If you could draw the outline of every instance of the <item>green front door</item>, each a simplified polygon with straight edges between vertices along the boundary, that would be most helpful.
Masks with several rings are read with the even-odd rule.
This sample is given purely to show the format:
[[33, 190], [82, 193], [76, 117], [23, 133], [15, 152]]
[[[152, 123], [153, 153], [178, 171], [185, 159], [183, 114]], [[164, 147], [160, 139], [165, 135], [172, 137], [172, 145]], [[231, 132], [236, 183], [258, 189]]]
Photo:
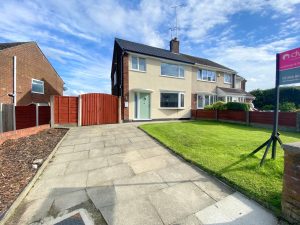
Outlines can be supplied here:
[[139, 93], [139, 119], [150, 119], [150, 94], [148, 93]]

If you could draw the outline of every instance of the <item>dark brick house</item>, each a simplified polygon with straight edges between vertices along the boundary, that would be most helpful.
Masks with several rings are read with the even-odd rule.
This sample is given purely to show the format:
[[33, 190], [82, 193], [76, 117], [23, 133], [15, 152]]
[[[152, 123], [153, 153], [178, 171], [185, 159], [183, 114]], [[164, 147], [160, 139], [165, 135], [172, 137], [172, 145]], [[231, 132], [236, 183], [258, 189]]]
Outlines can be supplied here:
[[[63, 95], [63, 88], [64, 82], [45, 56], [39, 47], [36, 42], [18, 42], [14, 43], [0, 43], [0, 103], [13, 104], [14, 102], [14, 92], [16, 97], [16, 105], [28, 105], [32, 103], [50, 103], [50, 95]], [[14, 77], [16, 78], [14, 83]]]

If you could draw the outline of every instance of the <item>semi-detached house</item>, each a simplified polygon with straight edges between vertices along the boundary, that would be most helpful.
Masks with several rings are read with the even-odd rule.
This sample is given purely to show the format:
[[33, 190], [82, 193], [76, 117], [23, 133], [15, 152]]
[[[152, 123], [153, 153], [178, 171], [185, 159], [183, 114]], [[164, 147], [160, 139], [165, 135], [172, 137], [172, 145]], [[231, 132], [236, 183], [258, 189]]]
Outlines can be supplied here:
[[179, 52], [179, 41], [175, 38], [170, 41], [170, 50], [163, 49], [116, 38], [114, 45], [111, 74], [111, 80], [112, 94], [121, 97], [122, 101], [121, 112], [121, 116], [123, 121], [144, 120], [169, 119], [185, 119], [191, 117], [191, 109], [203, 109], [206, 105], [210, 105], [217, 101], [232, 102], [250, 102], [255, 98], [245, 91], [246, 81], [243, 77], [239, 76], [236, 71], [207, 59], [187, 55]]

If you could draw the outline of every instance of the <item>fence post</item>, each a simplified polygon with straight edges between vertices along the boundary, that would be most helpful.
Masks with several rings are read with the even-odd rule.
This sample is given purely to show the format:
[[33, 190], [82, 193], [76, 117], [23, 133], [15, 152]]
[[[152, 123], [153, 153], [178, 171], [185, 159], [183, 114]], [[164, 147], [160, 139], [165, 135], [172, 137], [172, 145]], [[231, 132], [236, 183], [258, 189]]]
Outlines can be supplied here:
[[53, 127], [54, 125], [54, 96], [50, 96], [50, 126]]
[[34, 105], [37, 107], [35, 108], [36, 114], [36, 126], [39, 126], [39, 108], [38, 103]]
[[13, 104], [13, 130], [16, 130], [16, 107], [18, 106], [14, 106]]
[[250, 111], [245, 111], [246, 115], [246, 125], [248, 125], [249, 127], [250, 123]]
[[78, 126], [82, 126], [82, 97], [80, 94], [78, 97]]
[[121, 106], [122, 108], [122, 97], [120, 96], [118, 96], [118, 123], [122, 123], [122, 114], [121, 116], [122, 111]]
[[300, 132], [300, 112], [297, 112], [296, 117], [296, 131], [299, 132]]

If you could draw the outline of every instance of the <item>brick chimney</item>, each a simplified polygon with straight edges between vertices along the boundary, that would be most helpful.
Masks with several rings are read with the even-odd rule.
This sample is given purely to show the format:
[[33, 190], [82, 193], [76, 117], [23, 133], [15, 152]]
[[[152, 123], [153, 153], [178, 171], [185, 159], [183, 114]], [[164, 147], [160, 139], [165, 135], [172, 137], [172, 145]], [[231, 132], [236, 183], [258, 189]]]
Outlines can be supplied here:
[[179, 39], [178, 41], [176, 37], [174, 38], [170, 41], [170, 51], [174, 53], [179, 53]]

